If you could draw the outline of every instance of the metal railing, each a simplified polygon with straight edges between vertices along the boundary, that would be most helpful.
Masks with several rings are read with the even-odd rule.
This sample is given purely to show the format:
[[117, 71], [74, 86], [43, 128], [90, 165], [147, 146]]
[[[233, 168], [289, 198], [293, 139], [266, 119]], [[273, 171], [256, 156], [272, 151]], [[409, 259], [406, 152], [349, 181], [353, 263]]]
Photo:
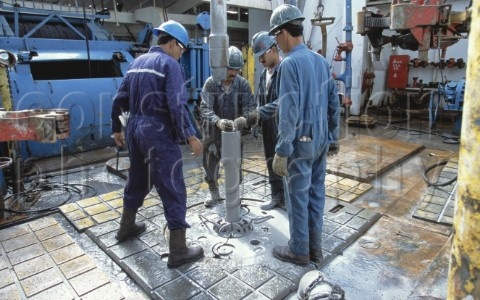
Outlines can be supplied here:
[[[39, 9], [49, 11], [57, 11], [71, 13], [76, 13], [80, 14], [83, 13], [83, 7], [82, 5], [83, 1], [73, 0], [60, 1], [58, 0], [49, 0], [37, 1], [33, 0], [29, 1], [23, 0], [7, 0], [0, 2], [0, 10], [5, 9], [21, 8], [32, 9]], [[95, 8], [90, 5], [89, 6], [85, 6], [86, 12], [90, 14], [96, 14]]]

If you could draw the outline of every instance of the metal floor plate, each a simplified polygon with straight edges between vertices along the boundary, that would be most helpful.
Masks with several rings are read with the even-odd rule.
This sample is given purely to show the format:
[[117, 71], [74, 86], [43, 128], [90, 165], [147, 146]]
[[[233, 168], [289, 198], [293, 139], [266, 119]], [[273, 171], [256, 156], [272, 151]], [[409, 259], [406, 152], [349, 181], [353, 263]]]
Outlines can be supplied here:
[[0, 231], [0, 299], [77, 299], [81, 297], [81, 299], [125, 299], [115, 284], [111, 282], [107, 276], [69, 235], [65, 230], [54, 218], [45, 217], [27, 223], [7, 228]]
[[346, 139], [340, 140], [341, 150], [341, 155], [332, 156], [327, 158], [327, 171], [328, 173], [367, 183], [371, 181], [381, 174], [423, 149], [423, 145], [390, 139], [385, 139], [364, 135], [359, 135]]
[[[453, 225], [454, 211], [456, 187], [456, 180], [451, 183], [443, 186], [429, 186], [426, 194], [422, 198], [417, 208], [411, 217], [427, 221], [447, 225]], [[449, 182], [456, 178], [458, 171], [458, 158], [451, 158], [445, 165], [440, 174], [437, 181], [439, 185], [443, 185], [442, 183]]]
[[[326, 202], [323, 238], [323, 248], [325, 259], [321, 266], [312, 265], [303, 267], [279, 261], [272, 256], [271, 251], [274, 245], [286, 245], [289, 235], [288, 218], [285, 210], [262, 211], [259, 207], [263, 201], [258, 200], [267, 188], [266, 177], [253, 173], [245, 173], [240, 191], [242, 200], [242, 222], [249, 224], [252, 230], [233, 238], [223, 237], [217, 231], [225, 221], [225, 204], [221, 202], [210, 210], [203, 207], [203, 200], [208, 190], [190, 186], [189, 203], [187, 220], [192, 227], [187, 232], [188, 241], [201, 245], [205, 252], [205, 257], [200, 261], [174, 269], [167, 269], [168, 247], [164, 230], [166, 224], [160, 202], [149, 207], [143, 207], [139, 212], [140, 218], [147, 223], [147, 232], [136, 238], [118, 244], [114, 237], [119, 226], [117, 218], [86, 229], [87, 235], [98, 245], [138, 283], [153, 299], [225, 299], [225, 295], [229, 295], [229, 299], [280, 299], [295, 291], [301, 277], [308, 271], [316, 267], [320, 268], [331, 260], [361, 235], [380, 218], [380, 214], [372, 211], [354, 206], [348, 203], [339, 203], [330, 199]], [[152, 204], [159, 197], [152, 195]]]

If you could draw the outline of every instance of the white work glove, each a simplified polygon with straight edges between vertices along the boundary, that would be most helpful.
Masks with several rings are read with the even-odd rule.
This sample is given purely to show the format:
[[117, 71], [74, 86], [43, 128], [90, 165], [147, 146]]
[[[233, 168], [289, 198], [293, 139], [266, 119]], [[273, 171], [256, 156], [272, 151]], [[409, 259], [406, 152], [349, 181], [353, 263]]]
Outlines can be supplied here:
[[221, 119], [216, 122], [216, 126], [221, 130], [224, 131], [233, 131], [235, 125], [233, 121], [226, 119]]
[[334, 142], [330, 144], [329, 147], [327, 154], [329, 156], [337, 155], [339, 153], [340, 145], [338, 142]]
[[283, 157], [275, 153], [273, 161], [272, 166], [274, 173], [280, 176], [287, 176], [288, 174], [287, 164], [288, 162], [288, 157]]
[[235, 126], [236, 130], [241, 131], [242, 131], [245, 126], [246, 128], [246, 125], [247, 121], [245, 117], [242, 116], [237, 118], [234, 121]]

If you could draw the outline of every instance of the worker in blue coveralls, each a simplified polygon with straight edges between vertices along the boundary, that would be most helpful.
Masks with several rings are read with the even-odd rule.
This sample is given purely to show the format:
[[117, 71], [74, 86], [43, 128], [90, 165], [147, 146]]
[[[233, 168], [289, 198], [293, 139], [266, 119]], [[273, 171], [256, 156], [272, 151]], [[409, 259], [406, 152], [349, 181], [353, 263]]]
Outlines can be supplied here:
[[239, 75], [244, 63], [242, 52], [236, 47], [230, 46], [228, 49], [228, 57], [227, 76], [225, 80], [217, 81], [212, 76], [207, 79], [202, 89], [201, 96], [201, 109], [203, 121], [202, 129], [203, 133], [203, 165], [206, 174], [205, 179], [209, 187], [210, 197], [205, 198], [204, 205], [207, 207], [212, 207], [221, 199], [219, 191], [218, 178], [219, 180], [219, 166], [221, 159], [221, 131], [233, 131], [237, 130], [242, 131], [244, 127], [249, 127], [257, 123], [257, 114], [255, 114], [256, 105], [252, 91], [248, 81]]
[[[149, 52], [135, 59], [131, 64], [114, 100], [112, 108], [112, 130], [116, 144], [120, 147], [125, 146], [125, 139], [129, 151], [130, 165], [128, 178], [124, 191], [122, 216], [116, 238], [120, 241], [142, 234], [146, 228], [143, 222], [135, 222], [136, 214], [153, 185], [161, 199], [167, 224], [170, 231], [168, 267], [173, 268], [202, 258], [204, 254], [203, 249], [198, 246], [186, 247], [186, 228], [191, 227], [186, 221], [186, 188], [183, 175], [182, 155], [179, 142], [187, 142], [195, 156], [200, 156], [203, 150], [201, 141], [197, 138], [195, 129], [191, 122], [185, 106], [187, 99], [184, 74], [178, 61], [188, 45], [188, 34], [184, 26], [177, 22], [169, 20], [153, 30], [153, 34], [158, 37], [157, 45], [152, 47]], [[130, 112], [123, 137], [119, 117], [125, 110]]]
[[273, 164], [273, 171], [284, 178], [285, 182], [287, 211], [289, 219], [290, 239], [287, 246], [275, 246], [271, 253], [278, 259], [300, 265], [307, 265], [311, 261], [321, 264], [323, 259], [322, 250], [322, 233], [325, 196], [326, 156], [338, 154], [339, 148], [339, 116], [340, 108], [337, 90], [326, 60], [320, 55], [308, 49], [303, 42], [303, 17], [299, 9], [292, 5], [284, 4], [277, 7], [271, 14], [269, 34], [274, 36], [279, 47], [286, 55], [278, 68], [279, 131]]
[[259, 80], [255, 98], [258, 106], [257, 110], [259, 114], [259, 124], [261, 128], [265, 156], [268, 174], [268, 178], [271, 190], [271, 196], [268, 202], [260, 206], [262, 210], [270, 210], [277, 207], [284, 208], [285, 206], [283, 182], [282, 177], [274, 173], [272, 168], [272, 164], [275, 152], [275, 147], [277, 142], [278, 126], [277, 110], [278, 106], [278, 96], [276, 83], [277, 73], [277, 69], [282, 59], [273, 36], [269, 35], [267, 31], [262, 31], [255, 34], [252, 39], [252, 47], [254, 55], [264, 67]]

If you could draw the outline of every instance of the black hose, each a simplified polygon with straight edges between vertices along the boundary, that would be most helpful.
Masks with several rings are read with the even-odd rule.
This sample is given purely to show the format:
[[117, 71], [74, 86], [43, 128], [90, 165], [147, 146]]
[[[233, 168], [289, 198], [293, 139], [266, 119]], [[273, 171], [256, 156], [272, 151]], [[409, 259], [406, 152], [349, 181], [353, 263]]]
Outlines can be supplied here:
[[422, 175], [423, 179], [426, 181], [429, 186], [441, 187], [449, 185], [457, 180], [457, 176], [443, 183], [431, 182], [427, 176], [428, 172], [438, 167], [439, 166], [444, 165], [448, 163], [448, 160], [444, 160], [444, 161], [439, 162], [431, 166], [427, 167]]
[[[7, 196], [4, 201], [14, 198], [14, 200], [9, 204], [10, 208], [5, 208], [4, 211], [15, 213], [41, 213], [55, 211], [61, 206], [67, 203], [72, 199], [75, 194], [82, 196], [82, 191], [76, 186], [81, 186], [86, 187], [94, 191], [93, 195], [96, 195], [96, 190], [92, 186], [81, 184], [70, 184], [51, 182], [45, 182], [43, 183], [37, 183], [32, 185], [32, 187], [24, 191]], [[62, 190], [69, 193], [67, 198], [59, 203], [52, 206], [40, 209], [15, 209], [13, 208], [21, 198], [31, 197], [32, 196], [37, 197], [39, 193], [49, 191], [53, 191], [55, 190]]]

